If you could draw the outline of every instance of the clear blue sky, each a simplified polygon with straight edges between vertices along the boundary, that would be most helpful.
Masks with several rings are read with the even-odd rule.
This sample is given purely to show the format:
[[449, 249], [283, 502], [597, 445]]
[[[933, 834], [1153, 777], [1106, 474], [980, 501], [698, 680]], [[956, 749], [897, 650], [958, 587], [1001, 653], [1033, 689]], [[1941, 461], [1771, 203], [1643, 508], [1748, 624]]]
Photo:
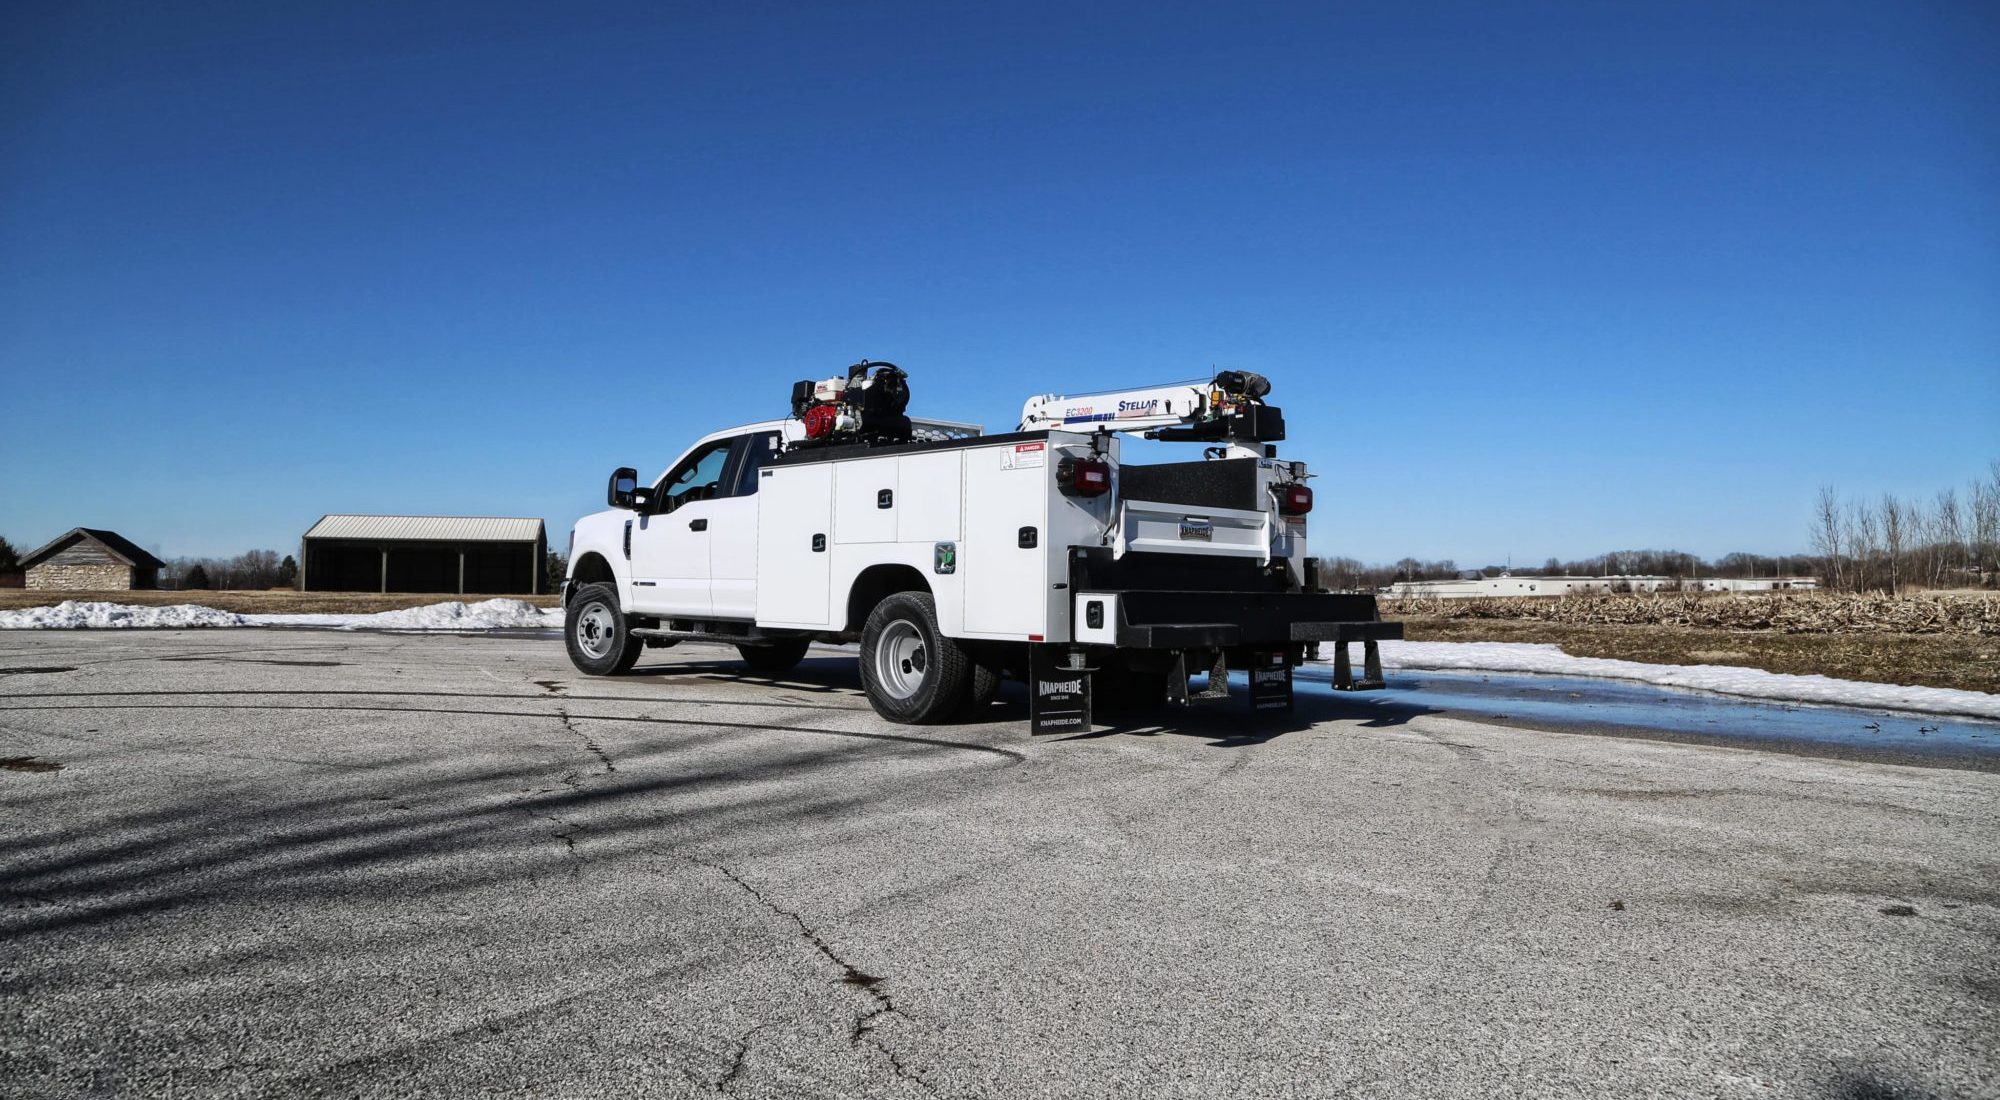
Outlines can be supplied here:
[[0, 533], [29, 546], [78, 524], [108, 526], [168, 556], [292, 548], [312, 519], [337, 511], [542, 515], [557, 543], [618, 463], [658, 469], [696, 432], [781, 414], [791, 382], [874, 356], [911, 370], [917, 411], [1009, 428], [1027, 394], [1169, 381], [1228, 366], [1269, 374], [1293, 434], [1283, 450], [1321, 470], [1314, 549], [1374, 559], [1450, 556], [1465, 564], [1668, 545], [1702, 554], [1802, 548], [1815, 487], [1929, 495], [2000, 454], [2000, 6], [1898, 1], [1862, 4], [848, 4], [570, 5], [8, 4], [0, 33]]

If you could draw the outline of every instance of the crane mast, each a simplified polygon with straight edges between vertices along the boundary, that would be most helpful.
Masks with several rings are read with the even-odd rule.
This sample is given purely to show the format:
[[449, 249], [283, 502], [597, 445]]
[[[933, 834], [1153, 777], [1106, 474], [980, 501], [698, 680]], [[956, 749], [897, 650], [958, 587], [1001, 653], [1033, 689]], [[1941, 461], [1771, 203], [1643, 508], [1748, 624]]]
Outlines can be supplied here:
[[1223, 371], [1206, 381], [1194, 380], [1140, 388], [1069, 395], [1047, 394], [1030, 398], [1024, 405], [1018, 430], [1077, 429], [1143, 433], [1148, 438], [1172, 441], [1200, 441], [1226, 444], [1226, 457], [1262, 456], [1268, 453], [1264, 445], [1284, 439], [1282, 411], [1261, 399], [1271, 391], [1269, 381], [1253, 372]]

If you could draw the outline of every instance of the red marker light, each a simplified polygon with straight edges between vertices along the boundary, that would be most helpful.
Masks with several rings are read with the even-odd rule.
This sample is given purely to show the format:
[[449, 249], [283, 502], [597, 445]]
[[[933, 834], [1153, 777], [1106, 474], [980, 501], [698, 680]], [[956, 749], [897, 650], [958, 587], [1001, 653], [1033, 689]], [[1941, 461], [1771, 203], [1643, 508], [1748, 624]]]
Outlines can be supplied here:
[[1104, 462], [1086, 459], [1066, 458], [1057, 466], [1056, 479], [1060, 490], [1067, 495], [1089, 497], [1101, 495], [1110, 491], [1112, 479], [1110, 465]]
[[1304, 515], [1311, 511], [1313, 504], [1313, 493], [1310, 488], [1302, 484], [1293, 483], [1282, 487], [1279, 491], [1279, 507], [1282, 514], [1291, 516]]

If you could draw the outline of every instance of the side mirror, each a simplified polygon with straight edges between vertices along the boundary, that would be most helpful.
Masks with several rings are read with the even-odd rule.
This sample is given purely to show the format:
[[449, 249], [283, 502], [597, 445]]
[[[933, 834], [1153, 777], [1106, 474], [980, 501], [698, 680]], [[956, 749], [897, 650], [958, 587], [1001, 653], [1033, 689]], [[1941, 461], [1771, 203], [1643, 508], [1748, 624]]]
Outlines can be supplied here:
[[636, 468], [622, 467], [615, 470], [610, 477], [607, 489], [607, 504], [613, 508], [636, 509], [635, 499], [640, 493], [638, 486]]

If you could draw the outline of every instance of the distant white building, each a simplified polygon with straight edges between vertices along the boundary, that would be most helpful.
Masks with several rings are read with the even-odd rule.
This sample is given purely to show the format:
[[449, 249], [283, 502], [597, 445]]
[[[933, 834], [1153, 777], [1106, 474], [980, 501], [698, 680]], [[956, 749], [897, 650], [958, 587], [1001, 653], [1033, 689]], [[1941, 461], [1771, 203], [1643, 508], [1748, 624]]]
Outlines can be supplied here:
[[1700, 578], [1687, 580], [1684, 584], [1684, 590], [1699, 591], [1730, 591], [1747, 592], [1816, 590], [1819, 586], [1818, 578], [1811, 577], [1778, 577], [1737, 579], [1723, 578]]
[[1737, 579], [1715, 578], [1676, 578], [1656, 575], [1576, 576], [1501, 576], [1432, 581], [1399, 582], [1383, 588], [1381, 594], [1392, 597], [1464, 598], [1512, 596], [1557, 596], [1592, 593], [1682, 591], [1705, 592], [1737, 591], [1744, 592], [1813, 590], [1819, 586], [1816, 577], [1798, 577]]

